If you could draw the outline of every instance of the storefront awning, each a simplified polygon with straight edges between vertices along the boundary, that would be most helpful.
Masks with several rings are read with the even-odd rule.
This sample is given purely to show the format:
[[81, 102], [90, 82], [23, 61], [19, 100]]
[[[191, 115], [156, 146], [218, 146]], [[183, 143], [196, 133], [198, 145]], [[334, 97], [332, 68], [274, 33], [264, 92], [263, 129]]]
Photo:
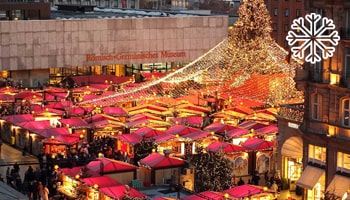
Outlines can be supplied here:
[[282, 146], [281, 151], [282, 156], [294, 158], [302, 158], [303, 154], [303, 143], [301, 138], [299, 137], [292, 137], [287, 140], [286, 140]]
[[341, 197], [346, 193], [350, 186], [350, 179], [349, 177], [345, 177], [340, 175], [335, 175], [330, 184], [327, 188], [327, 191], [331, 193], [334, 193], [336, 196]]
[[311, 166], [307, 166], [299, 179], [296, 184], [301, 187], [304, 188], [312, 190], [313, 188], [323, 174], [325, 173], [324, 170], [316, 167]]

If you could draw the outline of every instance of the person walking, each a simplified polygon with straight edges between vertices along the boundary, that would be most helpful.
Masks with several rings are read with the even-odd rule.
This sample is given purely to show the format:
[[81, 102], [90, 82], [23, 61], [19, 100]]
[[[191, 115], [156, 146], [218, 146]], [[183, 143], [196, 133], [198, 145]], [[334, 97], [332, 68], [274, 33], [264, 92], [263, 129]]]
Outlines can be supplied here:
[[46, 185], [43, 190], [43, 194], [42, 195], [41, 200], [49, 200], [49, 196], [48, 198], [49, 192], [49, 190]]

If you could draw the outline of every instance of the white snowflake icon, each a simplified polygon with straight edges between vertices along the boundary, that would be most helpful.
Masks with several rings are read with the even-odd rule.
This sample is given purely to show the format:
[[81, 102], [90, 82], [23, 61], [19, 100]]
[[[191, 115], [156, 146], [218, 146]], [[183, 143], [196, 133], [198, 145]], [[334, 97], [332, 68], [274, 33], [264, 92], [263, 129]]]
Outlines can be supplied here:
[[[315, 13], [312, 13], [305, 16], [307, 23], [305, 23], [304, 18], [301, 17], [293, 20], [291, 27], [292, 30], [288, 32], [286, 39], [291, 47], [291, 51], [295, 57], [306, 60], [304, 61], [314, 64], [321, 61], [321, 58], [326, 59], [333, 56], [335, 50], [334, 46], [338, 45], [340, 38], [337, 31], [335, 30], [335, 26], [332, 20]], [[326, 32], [326, 31], [330, 30], [330, 33]], [[293, 47], [296, 43], [297, 46]]]

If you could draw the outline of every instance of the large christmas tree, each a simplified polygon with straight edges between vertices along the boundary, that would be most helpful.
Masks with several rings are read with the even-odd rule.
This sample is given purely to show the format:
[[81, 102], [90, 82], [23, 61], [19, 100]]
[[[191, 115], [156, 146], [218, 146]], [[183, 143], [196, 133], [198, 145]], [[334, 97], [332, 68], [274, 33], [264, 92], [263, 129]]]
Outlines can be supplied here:
[[194, 166], [195, 170], [195, 188], [196, 192], [200, 192], [209, 190], [214, 191], [222, 191], [227, 189], [233, 186], [234, 177], [232, 172], [233, 164], [229, 159], [224, 157], [224, 154], [220, 152], [216, 153], [209, 152], [207, 153], [200, 152], [199, 154], [192, 158], [192, 162]]
[[294, 73], [295, 68], [298, 63], [291, 63], [286, 62], [286, 53], [274, 40], [271, 36], [271, 30], [272, 32], [270, 16], [263, 0], [244, 0], [238, 11], [239, 17], [234, 25], [229, 37], [229, 40], [227, 52], [227, 58], [228, 68], [230, 74], [239, 75], [234, 77], [234, 81], [232, 82], [232, 86], [237, 87], [241, 85], [254, 74], [266, 74], [289, 73]]

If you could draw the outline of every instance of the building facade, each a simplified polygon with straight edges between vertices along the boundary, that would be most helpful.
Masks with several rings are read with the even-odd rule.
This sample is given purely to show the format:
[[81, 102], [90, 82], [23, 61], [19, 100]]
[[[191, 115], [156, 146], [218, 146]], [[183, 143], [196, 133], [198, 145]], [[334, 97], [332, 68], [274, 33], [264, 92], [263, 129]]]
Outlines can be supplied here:
[[165, 71], [178, 65], [192, 61], [226, 38], [228, 33], [227, 28], [228, 20], [227, 16], [189, 16], [187, 17], [167, 17], [99, 19], [48, 20], [34, 20], [0, 21], [0, 35], [1, 41], [0, 56], [1, 60], [0, 67], [2, 78], [10, 78], [21, 80], [23, 87], [35, 87], [39, 82], [54, 81], [60, 81], [64, 76], [71, 75], [112, 74], [119, 76], [138, 74], [142, 69], [150, 71], [154, 70]]
[[296, 78], [298, 89], [304, 91], [305, 98], [304, 105], [304, 116], [299, 128], [301, 132], [302, 142], [298, 147], [302, 146], [302, 162], [303, 170], [296, 183], [297, 187], [303, 188], [303, 199], [334, 199], [329, 196], [337, 196], [337, 199], [346, 199], [350, 198], [350, 151], [349, 147], [350, 141], [350, 58], [350, 39], [348, 31], [350, 27], [350, 2], [341, 0], [307, 0], [306, 7], [310, 13], [317, 13], [325, 17], [332, 19], [341, 38], [333, 57], [318, 63], [314, 64], [305, 63], [302, 70], [298, 70]]
[[305, 4], [305, 0], [265, 0], [265, 3], [270, 13], [272, 24], [272, 36], [280, 46], [286, 49], [289, 49], [288, 42], [287, 44], [286, 37], [287, 35], [291, 25], [294, 19], [305, 16], [306, 10]]

